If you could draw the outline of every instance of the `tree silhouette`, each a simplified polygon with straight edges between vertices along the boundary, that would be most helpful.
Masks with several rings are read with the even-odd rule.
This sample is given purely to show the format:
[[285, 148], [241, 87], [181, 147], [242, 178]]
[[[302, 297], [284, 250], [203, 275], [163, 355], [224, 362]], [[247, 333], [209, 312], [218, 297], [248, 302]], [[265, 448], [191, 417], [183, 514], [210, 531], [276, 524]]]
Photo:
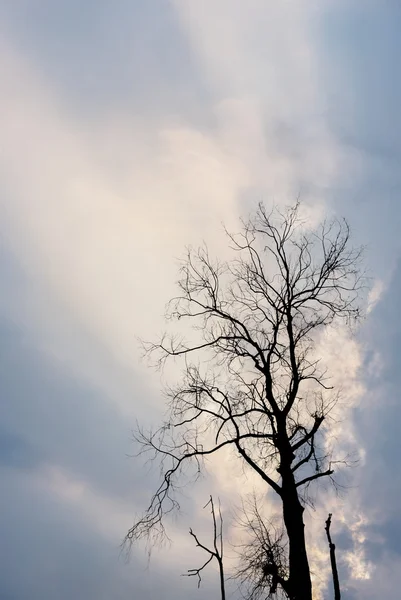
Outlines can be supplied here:
[[212, 495], [204, 508], [209, 507], [210, 505], [213, 525], [213, 544], [211, 548], [200, 542], [198, 536], [193, 532], [192, 527], [189, 531], [190, 535], [194, 538], [197, 547], [203, 550], [208, 556], [206, 561], [201, 567], [197, 568], [188, 569], [186, 576], [196, 576], [198, 580], [198, 587], [200, 587], [202, 578], [201, 573], [214, 559], [217, 562], [219, 571], [220, 593], [221, 600], [225, 600], [226, 598], [225, 580], [223, 558], [223, 520], [219, 501], [218, 514], [217, 518], [216, 512]]
[[335, 554], [336, 547], [332, 540], [330, 529], [332, 520], [332, 514], [330, 513], [325, 523], [325, 529], [328, 542], [329, 546], [330, 555], [330, 559], [332, 574], [334, 590], [334, 600], [341, 600], [341, 594], [339, 578], [336, 559], [336, 552]]
[[[344, 220], [325, 221], [313, 232], [302, 222], [298, 203], [284, 213], [276, 209], [269, 213], [261, 204], [253, 218], [243, 223], [239, 235], [227, 234], [234, 258], [226, 262], [211, 259], [207, 249], [189, 250], [180, 270], [179, 295], [168, 304], [168, 318], [174, 321], [188, 320], [192, 325], [193, 341], [167, 335], [158, 343], [145, 344], [145, 348], [160, 367], [171, 357], [183, 358], [184, 373], [177, 385], [167, 391], [168, 415], [161, 427], [154, 431], [139, 430], [137, 436], [143, 450], [161, 461], [161, 481], [144, 514], [126, 534], [127, 543], [143, 538], [156, 542], [165, 535], [164, 516], [179, 508], [178, 488], [198, 478], [206, 458], [229, 447], [242, 464], [255, 472], [278, 497], [282, 506], [283, 534], [279, 541], [265, 526], [260, 546], [260, 587], [271, 595], [282, 593], [293, 600], [312, 600], [312, 588], [305, 536], [304, 512], [305, 492], [316, 480], [332, 478], [336, 464], [325, 442], [324, 431], [328, 416], [338, 400], [338, 393], [330, 387], [328, 376], [317, 353], [320, 332], [342, 321], [349, 324], [360, 316], [359, 293], [364, 283], [360, 269], [361, 249], [349, 247], [350, 230]], [[285, 553], [277, 550], [284, 540]]]

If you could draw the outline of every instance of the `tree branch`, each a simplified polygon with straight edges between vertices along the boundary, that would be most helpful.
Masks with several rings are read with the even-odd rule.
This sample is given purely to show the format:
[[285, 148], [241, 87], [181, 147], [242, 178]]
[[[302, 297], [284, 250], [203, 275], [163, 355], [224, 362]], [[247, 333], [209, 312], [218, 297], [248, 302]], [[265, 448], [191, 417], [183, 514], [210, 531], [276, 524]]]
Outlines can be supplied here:
[[211, 506], [211, 510], [213, 525], [213, 550], [212, 550], [200, 542], [199, 539], [192, 529], [189, 530], [190, 535], [194, 538], [196, 545], [207, 553], [209, 557], [206, 561], [200, 568], [188, 569], [186, 576], [198, 576], [198, 589], [201, 584], [201, 573], [214, 558], [218, 562], [220, 585], [220, 590], [221, 600], [225, 600], [226, 596], [225, 589], [225, 584], [223, 560], [223, 519], [219, 502], [219, 527], [218, 527], [214, 504], [212, 495], [207, 503], [204, 508], [205, 508], [209, 505]]
[[296, 487], [299, 487], [306, 484], [323, 477], [328, 476], [330, 476], [335, 472], [331, 469], [329, 469], [323, 472], [319, 472], [305, 478], [300, 481], [296, 482]]

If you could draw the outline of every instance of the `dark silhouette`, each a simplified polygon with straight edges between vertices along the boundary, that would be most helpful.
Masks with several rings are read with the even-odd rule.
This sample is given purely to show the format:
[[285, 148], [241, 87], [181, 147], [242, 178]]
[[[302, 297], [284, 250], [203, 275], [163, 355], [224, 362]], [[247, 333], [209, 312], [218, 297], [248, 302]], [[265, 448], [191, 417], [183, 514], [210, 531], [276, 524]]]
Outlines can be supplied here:
[[288, 566], [288, 546], [281, 523], [273, 520], [264, 518], [260, 511], [258, 502], [255, 496], [243, 510], [238, 525], [247, 532], [249, 541], [240, 545], [237, 549], [239, 559], [238, 567], [233, 576], [240, 584], [246, 598], [256, 599], [261, 598], [272, 598], [276, 596], [280, 587], [282, 592], [281, 596], [289, 598], [289, 592], [287, 588]]
[[329, 546], [330, 554], [330, 558], [333, 581], [334, 589], [334, 600], [341, 600], [341, 595], [339, 579], [338, 571], [337, 567], [335, 550], [336, 548], [335, 544], [332, 541], [330, 530], [331, 522], [332, 518], [332, 514], [330, 513], [326, 521], [325, 525], [325, 529]]
[[[169, 357], [183, 357], [184, 373], [177, 386], [167, 391], [169, 412], [166, 420], [157, 431], [138, 431], [137, 438], [143, 450], [162, 462], [161, 482], [142, 518], [135, 523], [126, 536], [127, 543], [143, 538], [157, 543], [165, 534], [164, 515], [180, 508], [176, 489], [198, 478], [205, 458], [228, 446], [247, 469], [253, 470], [280, 499], [287, 560], [282, 562], [275, 537], [265, 530], [266, 550], [260, 564], [258, 593], [284, 594], [293, 600], [312, 600], [312, 586], [305, 538], [304, 505], [308, 488], [315, 481], [332, 477], [335, 463], [323, 442], [327, 418], [338, 399], [316, 354], [319, 333], [327, 327], [342, 321], [350, 323], [360, 315], [358, 299], [363, 280], [359, 270], [361, 249], [349, 248], [349, 227], [345, 221], [333, 220], [312, 231], [300, 220], [300, 206], [298, 202], [294, 207], [283, 213], [276, 209], [269, 214], [262, 204], [253, 219], [242, 223], [242, 232], [237, 235], [227, 234], [234, 256], [230, 262], [212, 261], [205, 246], [197, 251], [189, 250], [182, 264], [178, 296], [168, 304], [168, 319], [193, 322], [193, 342], [175, 336], [164, 336], [160, 343], [145, 344], [145, 349], [161, 367]], [[196, 358], [201, 352], [202, 362]]]
[[219, 505], [218, 517], [219, 523], [217, 521], [213, 498], [212, 495], [204, 508], [210, 505], [213, 525], [213, 549], [209, 548], [200, 542], [198, 537], [191, 528], [189, 531], [190, 535], [195, 539], [196, 546], [200, 548], [210, 556], [200, 568], [189, 569], [186, 575], [189, 576], [196, 576], [198, 579], [198, 588], [201, 584], [201, 573], [214, 558], [217, 562], [219, 571], [220, 593], [221, 600], [226, 600], [224, 568], [223, 559], [223, 521], [220, 504]]

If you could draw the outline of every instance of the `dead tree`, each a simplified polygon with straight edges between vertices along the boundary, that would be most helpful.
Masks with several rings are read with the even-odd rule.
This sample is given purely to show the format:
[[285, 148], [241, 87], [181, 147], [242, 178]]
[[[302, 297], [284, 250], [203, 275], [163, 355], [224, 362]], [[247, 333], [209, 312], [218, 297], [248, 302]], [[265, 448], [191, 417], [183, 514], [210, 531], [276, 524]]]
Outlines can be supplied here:
[[332, 516], [331, 512], [326, 521], [325, 525], [325, 529], [330, 551], [330, 558], [332, 574], [334, 589], [334, 600], [341, 600], [341, 594], [339, 578], [336, 559], [336, 552], [335, 554], [336, 547], [332, 540], [330, 531]]
[[218, 521], [216, 514], [213, 498], [211, 495], [210, 498], [204, 508], [210, 505], [213, 525], [213, 545], [212, 549], [200, 542], [198, 536], [193, 532], [192, 527], [189, 531], [190, 535], [194, 538], [197, 547], [203, 550], [208, 555], [208, 559], [206, 561], [201, 567], [188, 570], [186, 576], [196, 576], [198, 579], [198, 588], [200, 587], [202, 579], [201, 572], [215, 559], [218, 565], [220, 588], [220, 596], [221, 600], [225, 600], [226, 598], [224, 569], [223, 556], [223, 521], [220, 504], [219, 502]]
[[254, 218], [242, 224], [241, 234], [227, 236], [234, 256], [229, 262], [212, 261], [206, 248], [189, 250], [181, 268], [178, 296], [168, 304], [168, 319], [192, 323], [192, 342], [178, 336], [164, 337], [158, 344], [147, 344], [146, 349], [162, 366], [169, 357], [182, 357], [184, 366], [183, 375], [177, 386], [168, 390], [168, 417], [157, 431], [139, 431], [137, 437], [143, 449], [161, 461], [161, 482], [142, 518], [136, 521], [125, 538], [128, 543], [145, 537], [155, 541], [164, 534], [164, 516], [179, 507], [177, 489], [198, 477], [206, 459], [228, 446], [243, 465], [255, 472], [280, 499], [288, 550], [287, 573], [276, 578], [277, 590], [281, 589], [293, 600], [312, 600], [312, 588], [305, 536], [303, 492], [315, 481], [332, 477], [335, 466], [323, 443], [325, 422], [337, 399], [317, 353], [319, 335], [327, 327], [343, 321], [348, 323], [359, 317], [359, 294], [363, 281], [360, 270], [361, 249], [349, 247], [350, 232], [346, 221], [335, 220], [322, 223], [318, 229], [311, 231], [301, 221], [298, 203], [283, 214], [276, 209], [269, 214], [261, 204]]

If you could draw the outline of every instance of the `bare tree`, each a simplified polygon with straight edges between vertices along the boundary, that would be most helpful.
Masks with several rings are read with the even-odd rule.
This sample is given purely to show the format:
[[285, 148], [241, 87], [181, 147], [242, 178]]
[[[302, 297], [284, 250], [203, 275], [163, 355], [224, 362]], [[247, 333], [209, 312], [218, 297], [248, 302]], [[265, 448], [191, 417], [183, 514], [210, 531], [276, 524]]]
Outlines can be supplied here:
[[305, 536], [304, 509], [305, 489], [318, 480], [332, 477], [335, 465], [324, 443], [324, 424], [338, 398], [317, 355], [319, 335], [324, 329], [341, 321], [348, 323], [359, 317], [359, 292], [363, 284], [360, 268], [361, 249], [349, 248], [349, 227], [345, 221], [335, 220], [323, 222], [317, 230], [310, 231], [300, 219], [300, 207], [299, 203], [285, 212], [274, 210], [269, 214], [261, 204], [253, 219], [242, 223], [241, 234], [227, 236], [234, 256], [229, 262], [212, 261], [206, 248], [189, 250], [181, 268], [178, 296], [168, 304], [168, 317], [173, 320], [189, 320], [195, 338], [190, 342], [179, 336], [165, 336], [158, 344], [146, 344], [146, 351], [155, 356], [160, 366], [171, 357], [183, 357], [184, 373], [177, 386], [167, 391], [169, 412], [166, 420], [157, 431], [138, 431], [138, 438], [143, 450], [161, 461], [161, 482], [142, 518], [135, 523], [126, 536], [127, 543], [146, 537], [155, 540], [164, 535], [164, 516], [179, 507], [177, 488], [199, 478], [205, 459], [229, 447], [245, 467], [253, 470], [281, 501], [283, 523], [288, 551], [286, 573], [278, 570], [271, 592], [282, 590], [293, 600], [312, 600], [312, 588]]
[[249, 600], [256, 600], [279, 597], [284, 598], [289, 598], [289, 590], [287, 590], [288, 566], [288, 546], [283, 529], [282, 523], [272, 518], [266, 519], [262, 514], [255, 494], [247, 506], [243, 506], [238, 524], [245, 532], [247, 541], [239, 545], [237, 551], [239, 558], [238, 567], [232, 577], [239, 582], [245, 597]]
[[198, 536], [193, 532], [192, 527], [189, 531], [190, 535], [194, 538], [197, 547], [201, 548], [208, 555], [208, 559], [198, 568], [189, 569], [186, 575], [189, 576], [196, 576], [198, 579], [198, 587], [200, 587], [202, 579], [201, 572], [215, 559], [218, 565], [220, 586], [220, 594], [221, 600], [225, 600], [226, 598], [223, 553], [223, 520], [219, 501], [218, 517], [217, 519], [213, 498], [211, 495], [210, 498], [204, 508], [210, 505], [213, 525], [213, 545], [212, 549], [200, 542]]

